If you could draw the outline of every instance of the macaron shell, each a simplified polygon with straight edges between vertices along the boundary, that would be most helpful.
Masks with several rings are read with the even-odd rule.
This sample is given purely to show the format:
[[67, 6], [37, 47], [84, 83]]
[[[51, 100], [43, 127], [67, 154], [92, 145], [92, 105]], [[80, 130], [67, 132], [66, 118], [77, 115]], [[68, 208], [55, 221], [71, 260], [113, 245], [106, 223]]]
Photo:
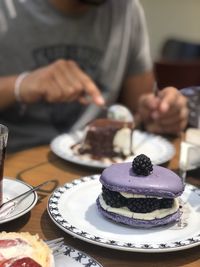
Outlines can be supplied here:
[[114, 164], [107, 168], [103, 171], [100, 177], [100, 181], [104, 186], [113, 191], [132, 193], [137, 194], [141, 194], [151, 196], [166, 197], [173, 198], [181, 195], [184, 189], [184, 185], [180, 177], [170, 170], [166, 168], [159, 166], [153, 166], [153, 170], [151, 174], [147, 176], [139, 176], [133, 172], [132, 167], [132, 162], [127, 162], [125, 163], [120, 163]]
[[99, 211], [103, 216], [108, 218], [118, 223], [122, 223], [128, 225], [139, 228], [150, 228], [160, 226], [179, 221], [181, 214], [180, 210], [172, 214], [160, 219], [146, 220], [141, 220], [127, 217], [104, 210], [101, 206], [99, 202], [99, 199], [97, 199], [97, 206]]

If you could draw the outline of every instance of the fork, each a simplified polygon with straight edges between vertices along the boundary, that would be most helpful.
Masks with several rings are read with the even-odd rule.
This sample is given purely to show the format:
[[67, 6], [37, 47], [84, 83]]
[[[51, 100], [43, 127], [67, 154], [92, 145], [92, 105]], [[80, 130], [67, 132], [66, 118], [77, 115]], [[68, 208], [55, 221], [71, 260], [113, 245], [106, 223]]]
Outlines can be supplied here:
[[155, 80], [153, 87], [153, 94], [156, 96], [158, 96], [158, 93], [159, 89], [156, 81]]
[[48, 180], [34, 187], [30, 187], [32, 188], [26, 191], [21, 194], [17, 195], [17, 196], [6, 201], [1, 204], [0, 205], [0, 220], [4, 219], [14, 211], [18, 204], [22, 201], [33, 192], [37, 190], [43, 186], [51, 182], [54, 182], [54, 180]]
[[55, 257], [63, 253], [64, 251], [65, 253], [64, 238], [62, 237], [58, 238], [52, 240], [49, 240], [45, 241], [46, 243], [52, 251], [52, 252], [54, 256]]
[[[16, 200], [20, 199], [20, 198], [28, 196], [29, 194], [37, 190], [41, 187], [47, 184], [48, 183], [52, 182], [54, 180], [48, 180], [26, 191], [21, 194], [20, 194], [13, 198], [8, 200], [5, 202], [4, 202], [0, 205], [0, 209], [5, 206], [11, 203], [12, 201], [13, 203], [17, 201]], [[16, 202], [15, 205], [17, 204]]]

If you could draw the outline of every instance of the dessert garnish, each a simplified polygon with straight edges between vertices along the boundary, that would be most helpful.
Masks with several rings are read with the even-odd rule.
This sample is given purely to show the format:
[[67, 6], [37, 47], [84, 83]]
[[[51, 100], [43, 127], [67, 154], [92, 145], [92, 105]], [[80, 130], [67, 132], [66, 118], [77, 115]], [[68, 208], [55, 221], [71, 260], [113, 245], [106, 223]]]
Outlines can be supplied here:
[[136, 156], [133, 161], [132, 164], [132, 168], [135, 174], [136, 173], [137, 175], [144, 176], [148, 176], [153, 170], [153, 166], [149, 157], [148, 158], [145, 154], [141, 154], [137, 156]]
[[124, 207], [126, 204], [126, 199], [118, 192], [112, 191], [108, 189], [104, 186], [102, 188], [102, 194], [104, 199], [106, 203], [107, 204], [111, 206], [112, 207], [117, 208]]

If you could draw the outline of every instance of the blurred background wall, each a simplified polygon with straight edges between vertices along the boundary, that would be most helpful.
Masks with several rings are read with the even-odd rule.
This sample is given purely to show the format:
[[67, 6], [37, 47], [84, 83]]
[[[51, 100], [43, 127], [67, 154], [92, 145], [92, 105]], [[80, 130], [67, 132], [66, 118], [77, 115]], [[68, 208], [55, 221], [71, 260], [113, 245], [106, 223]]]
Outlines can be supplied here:
[[160, 50], [162, 45], [165, 40], [172, 37], [179, 38], [190, 41], [200, 43], [200, 0], [144, 0], [140, 0], [141, 4], [142, 4], [145, 11], [148, 27], [150, 38], [151, 52], [153, 59], [159, 58]]

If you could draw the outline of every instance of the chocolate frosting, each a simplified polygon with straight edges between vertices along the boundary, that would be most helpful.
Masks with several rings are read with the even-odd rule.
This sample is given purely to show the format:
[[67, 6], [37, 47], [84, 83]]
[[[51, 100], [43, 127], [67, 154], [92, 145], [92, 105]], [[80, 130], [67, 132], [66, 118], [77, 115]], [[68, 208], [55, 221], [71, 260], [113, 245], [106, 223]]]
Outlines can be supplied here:
[[100, 177], [100, 181], [104, 186], [113, 191], [132, 193], [137, 194], [141, 194], [151, 196], [166, 197], [173, 198], [181, 195], [184, 189], [184, 185], [180, 177], [170, 170], [166, 168], [159, 166], [153, 166], [153, 170], [151, 174], [147, 176], [139, 176], [133, 172], [132, 167], [132, 162], [127, 162], [125, 163], [118, 163], [114, 164], [107, 168], [103, 171]]

